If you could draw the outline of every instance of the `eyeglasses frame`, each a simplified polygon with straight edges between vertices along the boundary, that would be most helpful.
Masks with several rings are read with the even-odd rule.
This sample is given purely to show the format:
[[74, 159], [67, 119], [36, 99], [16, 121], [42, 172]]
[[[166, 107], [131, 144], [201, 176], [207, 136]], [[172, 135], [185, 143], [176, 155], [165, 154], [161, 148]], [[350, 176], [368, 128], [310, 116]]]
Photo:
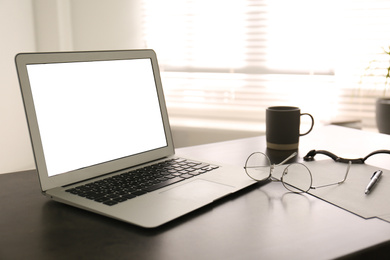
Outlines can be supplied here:
[[[310, 190], [312, 189], [316, 189], [329, 186], [342, 184], [346, 181], [352, 162], [350, 161], [348, 162], [348, 166], [344, 177], [343, 180], [334, 183], [317, 186], [312, 186], [313, 180], [313, 176], [310, 170], [305, 164], [301, 163], [293, 163], [289, 164], [284, 168], [281, 179], [280, 180], [272, 176], [272, 171], [273, 171], [275, 167], [284, 165], [285, 163], [297, 155], [297, 151], [293, 153], [284, 160], [281, 162], [277, 164], [272, 164], [270, 158], [265, 154], [261, 152], [252, 152], [254, 153], [250, 154], [246, 160], [244, 168], [247, 175], [252, 179], [258, 182], [268, 180], [281, 182], [286, 189], [292, 192], [297, 193], [306, 193]], [[288, 169], [291, 165], [295, 165], [293, 164], [298, 164], [304, 166], [307, 170], [310, 176], [310, 185], [308, 189], [303, 191], [298, 192], [298, 191], [288, 188], [288, 186], [293, 186], [283, 181], [284, 176], [288, 174]], [[256, 168], [254, 167], [247, 167], [247, 164], [250, 157], [255, 154], [260, 154], [264, 155], [266, 159], [267, 159], [270, 166], [270, 168], [269, 175], [265, 178], [261, 180], [258, 180], [254, 178], [248, 173], [247, 169], [250, 168]]]

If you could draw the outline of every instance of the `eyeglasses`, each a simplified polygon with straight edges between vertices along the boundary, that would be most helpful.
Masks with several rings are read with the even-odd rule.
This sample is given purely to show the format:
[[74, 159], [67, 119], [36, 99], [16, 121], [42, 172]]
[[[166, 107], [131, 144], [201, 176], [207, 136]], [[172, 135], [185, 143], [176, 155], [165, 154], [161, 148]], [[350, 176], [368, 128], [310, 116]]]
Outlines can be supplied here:
[[263, 181], [267, 180], [276, 181], [280, 181], [286, 189], [292, 192], [297, 193], [302, 193], [307, 192], [311, 189], [315, 189], [329, 186], [334, 185], [342, 184], [347, 178], [350, 168], [352, 162], [350, 161], [347, 167], [347, 169], [343, 180], [334, 183], [318, 186], [313, 186], [313, 179], [312, 174], [308, 167], [301, 163], [294, 163], [287, 165], [283, 171], [282, 175], [280, 180], [271, 175], [276, 166], [281, 166], [289, 160], [297, 155], [296, 151], [287, 158], [278, 164], [271, 164], [269, 157], [265, 154], [261, 152], [254, 152], [246, 160], [244, 168], [247, 175], [252, 179], [256, 181]]

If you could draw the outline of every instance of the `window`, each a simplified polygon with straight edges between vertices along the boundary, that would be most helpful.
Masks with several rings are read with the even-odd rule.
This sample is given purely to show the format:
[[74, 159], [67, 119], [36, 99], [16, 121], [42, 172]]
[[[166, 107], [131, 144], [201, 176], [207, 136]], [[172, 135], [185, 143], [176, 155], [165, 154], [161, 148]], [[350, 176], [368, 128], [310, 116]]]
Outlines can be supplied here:
[[[294, 105], [314, 115], [317, 122], [333, 120], [337, 117], [343, 117], [362, 120], [365, 127], [375, 127], [374, 116], [374, 103], [377, 91], [372, 92], [366, 81], [373, 78], [378, 82], [384, 81], [384, 76], [368, 77], [361, 77], [371, 60], [384, 58], [382, 47], [390, 46], [390, 2], [366, 0], [317, 1], [303, 0], [292, 1], [284, 0], [234, 0], [230, 1], [216, 0], [144, 0], [143, 5], [143, 25], [145, 47], [155, 49], [158, 55], [166, 98], [172, 124], [202, 127], [223, 128], [232, 128], [240, 130], [264, 131], [265, 108], [272, 105]], [[383, 60], [379, 67], [383, 68]]]

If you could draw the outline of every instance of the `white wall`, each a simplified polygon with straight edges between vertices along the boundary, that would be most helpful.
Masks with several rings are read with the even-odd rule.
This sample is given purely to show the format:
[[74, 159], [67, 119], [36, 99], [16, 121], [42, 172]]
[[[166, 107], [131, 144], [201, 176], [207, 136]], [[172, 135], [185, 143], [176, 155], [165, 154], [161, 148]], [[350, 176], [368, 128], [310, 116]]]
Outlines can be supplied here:
[[101, 1], [91, 0], [71, 0], [70, 11], [72, 25], [73, 39], [73, 48], [76, 50], [93, 50], [116, 49], [144, 48], [142, 40], [141, 8], [140, 0], [105, 0]]
[[0, 160], [0, 173], [19, 171], [35, 168], [33, 158], [17, 78], [14, 62], [14, 56], [20, 52], [44, 51], [85, 50], [108, 49], [121, 49], [144, 48], [141, 39], [140, 0], [134, 0], [39, 0], [0, 0], [0, 32], [1, 36], [0, 47]]
[[0, 84], [0, 173], [25, 170], [30, 169], [34, 167], [30, 143], [22, 104], [14, 61], [14, 55], [20, 52], [35, 51], [35, 41], [33, 21], [33, 9], [31, 0], [0, 0]]

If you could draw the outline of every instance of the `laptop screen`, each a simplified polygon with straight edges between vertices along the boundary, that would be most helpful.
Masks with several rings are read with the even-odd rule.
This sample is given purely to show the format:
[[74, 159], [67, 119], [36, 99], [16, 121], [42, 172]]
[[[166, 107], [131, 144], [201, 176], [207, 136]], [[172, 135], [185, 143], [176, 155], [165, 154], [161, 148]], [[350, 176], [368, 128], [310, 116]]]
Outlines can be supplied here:
[[49, 177], [71, 171], [133, 155], [167, 146], [161, 111], [151, 61], [148, 57], [138, 59], [36, 64], [26, 65], [30, 83], [43, 150]]

